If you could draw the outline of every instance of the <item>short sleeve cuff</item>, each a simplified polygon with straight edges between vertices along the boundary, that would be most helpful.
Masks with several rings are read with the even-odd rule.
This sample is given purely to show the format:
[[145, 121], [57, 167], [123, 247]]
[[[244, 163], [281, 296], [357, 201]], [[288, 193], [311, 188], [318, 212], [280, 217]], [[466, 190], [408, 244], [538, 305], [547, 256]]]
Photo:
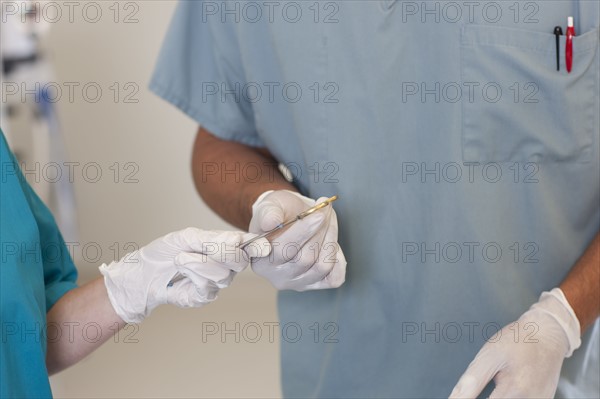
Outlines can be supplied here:
[[46, 311], [48, 312], [60, 298], [72, 289], [77, 288], [77, 284], [73, 281], [59, 281], [52, 284], [46, 287], [45, 295], [46, 297]]
[[149, 84], [149, 89], [154, 93], [183, 112], [197, 122], [201, 126], [217, 137], [229, 141], [233, 141], [253, 147], [266, 147], [261, 139], [255, 134], [254, 135], [237, 133], [228, 128], [222, 123], [216, 121], [210, 116], [198, 109], [194, 108], [185, 100], [183, 96], [179, 95], [168, 89], [154, 77]]

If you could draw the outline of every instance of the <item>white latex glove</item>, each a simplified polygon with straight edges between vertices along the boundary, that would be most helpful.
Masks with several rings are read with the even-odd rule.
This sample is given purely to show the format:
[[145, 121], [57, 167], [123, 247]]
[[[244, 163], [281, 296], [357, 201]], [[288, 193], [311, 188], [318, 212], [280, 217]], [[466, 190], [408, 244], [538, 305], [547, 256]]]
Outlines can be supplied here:
[[450, 398], [475, 398], [493, 378], [496, 387], [489, 398], [554, 398], [564, 358], [572, 355], [573, 351], [580, 346], [580, 323], [560, 288], [556, 288], [551, 291], [542, 293], [540, 299], [514, 323], [507, 325], [485, 344], [471, 363], [452, 392]]
[[[110, 301], [119, 317], [129, 323], [139, 323], [155, 308], [162, 304], [172, 304], [179, 307], [198, 307], [216, 300], [219, 289], [228, 286], [236, 273], [241, 271], [250, 264], [250, 256], [267, 256], [270, 248], [267, 240], [256, 240], [259, 244], [245, 250], [238, 249], [238, 244], [256, 235], [250, 233], [206, 231], [195, 228], [189, 228], [168, 234], [125, 256], [119, 261], [100, 266]], [[168, 283], [178, 273], [186, 277], [169, 287]], [[258, 249], [264, 252], [257, 253]]]
[[[266, 278], [279, 290], [288, 289], [299, 291], [318, 289], [337, 288], [345, 282], [346, 260], [338, 242], [338, 226], [336, 214], [332, 206], [328, 206], [296, 222], [281, 232], [274, 233], [269, 239], [273, 248], [269, 256], [252, 260], [252, 268], [258, 274]], [[282, 222], [290, 220], [303, 211], [315, 205], [317, 201], [287, 190], [264, 192], [253, 205], [249, 232], [259, 234], [272, 229]], [[323, 197], [318, 202], [327, 199]]]

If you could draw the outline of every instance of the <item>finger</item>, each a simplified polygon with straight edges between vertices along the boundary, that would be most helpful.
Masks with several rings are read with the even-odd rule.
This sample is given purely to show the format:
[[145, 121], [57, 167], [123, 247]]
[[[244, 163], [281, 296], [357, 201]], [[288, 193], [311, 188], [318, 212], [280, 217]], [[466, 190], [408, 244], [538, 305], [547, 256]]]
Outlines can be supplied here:
[[300, 220], [294, 223], [281, 233], [272, 237], [271, 242], [277, 242], [283, 244], [293, 244], [298, 247], [302, 247], [318, 233], [325, 233], [329, 224], [330, 218], [330, 209], [323, 209]]
[[215, 282], [215, 285], [220, 289], [226, 288], [230, 285], [234, 278], [237, 274], [236, 272], [231, 272], [227, 278], [217, 282]]
[[[528, 371], [505, 368], [499, 371], [494, 377], [495, 387], [488, 399], [494, 399], [517, 398], [521, 399], [526, 398], [554, 398], [556, 390], [556, 383], [553, 384], [551, 381], [559, 381], [560, 370], [554, 378], [549, 375], [544, 385], [536, 386], [532, 391], [532, 386], [531, 381], [537, 380], [526, 372]], [[533, 370], [537, 368], [527, 368]]]
[[197, 281], [193, 281], [190, 279], [186, 279], [178, 282], [173, 286], [168, 288], [167, 295], [167, 302], [181, 308], [194, 307], [199, 307], [216, 300], [219, 288], [208, 280], [194, 279]]
[[255, 215], [253, 209], [253, 216], [258, 217], [260, 228], [264, 231], [268, 231], [276, 227], [280, 224], [295, 218], [297, 214], [315, 205], [315, 201], [296, 193], [283, 190], [274, 193], [258, 207]]
[[[207, 271], [204, 264], [190, 263], [186, 265], [178, 268], [179, 273], [185, 277], [190, 278], [194, 276], [202, 278], [207, 280], [213, 283], [220, 288], [223, 288], [229, 285], [233, 277], [233, 275], [238, 273], [228, 269], [222, 268], [220, 272], [216, 273], [215, 274], [214, 270]], [[212, 269], [219, 269], [219, 265], [215, 265]]]
[[345, 281], [347, 262], [344, 254], [338, 242], [338, 225], [336, 212], [332, 211], [331, 222], [326, 236], [326, 240], [330, 241], [333, 248], [337, 251], [335, 255], [335, 263], [333, 268], [326, 278], [326, 282], [328, 283], [328, 288], [336, 288], [341, 286]]
[[318, 279], [306, 279], [308, 285], [305, 290], [331, 288], [336, 288], [340, 286], [345, 282], [346, 268], [347, 263], [344, 255], [337, 241], [338, 237], [338, 231], [337, 218], [335, 212], [331, 211], [330, 222], [324, 237], [321, 241], [319, 259], [318, 263], [306, 274], [314, 272], [318, 275]]
[[328, 279], [333, 287], [338, 287], [342, 285], [345, 281], [346, 272], [347, 266], [347, 261], [343, 252], [340, 247], [337, 254], [337, 262], [332, 272], [328, 277]]
[[[183, 266], [188, 263], [194, 263], [209, 264], [219, 268], [232, 270], [239, 272], [246, 268], [249, 264], [251, 260], [247, 253], [240, 248], [238, 243], [234, 244], [220, 241], [219, 243], [204, 243], [203, 253], [187, 252], [182, 252], [175, 256], [175, 264], [179, 266]], [[270, 247], [261, 242], [264, 249]], [[266, 249], [261, 250], [266, 252]], [[242, 237], [240, 235], [240, 242]], [[221, 240], [221, 238], [216, 239]]]
[[319, 259], [311, 268], [302, 275], [292, 280], [291, 284], [301, 288], [297, 291], [302, 291], [322, 289], [337, 288], [341, 286], [345, 281], [346, 269], [346, 262], [345, 257], [337, 243], [326, 243]]
[[177, 267], [178, 271], [184, 275], [191, 273], [194, 273], [212, 281], [218, 282], [225, 279], [229, 276], [231, 269], [210, 259], [207, 255], [201, 254], [183, 252], [177, 255], [174, 262]]
[[493, 378], [499, 370], [501, 365], [497, 356], [493, 356], [493, 352], [489, 350], [489, 344], [485, 344], [478, 354], [461, 377], [450, 395], [449, 399], [466, 398], [476, 398]]
[[258, 208], [256, 216], [260, 222], [260, 229], [265, 232], [273, 229], [285, 221], [285, 210], [281, 203], [271, 201]]
[[195, 285], [191, 285], [187, 288], [188, 292], [188, 303], [190, 307], [197, 307], [205, 305], [210, 303], [214, 301], [218, 298], [219, 288], [215, 285], [210, 282], [208, 282], [204, 288], [200, 289]]
[[268, 256], [272, 249], [269, 241], [265, 238], [261, 238], [243, 247], [240, 247], [241, 244], [257, 236], [256, 234], [250, 233], [243, 233], [235, 232], [235, 234], [228, 234], [229, 237], [221, 235], [218, 238], [222, 239], [224, 244], [219, 247], [220, 253], [215, 253], [210, 255], [215, 261], [224, 263], [229, 268], [237, 272], [243, 271], [250, 264], [252, 257], [263, 257]]
[[312, 237], [311, 241], [304, 246], [297, 255], [297, 258], [292, 261], [289, 266], [295, 268], [297, 277], [294, 278], [292, 282], [296, 282], [305, 287], [324, 280], [332, 270], [335, 264], [335, 253], [337, 246], [333, 243], [326, 242], [327, 231], [323, 230]]
[[330, 273], [326, 276], [324, 284], [329, 288], [336, 288], [342, 285], [345, 281], [347, 261], [341, 247], [338, 242], [338, 225], [336, 212], [331, 209], [331, 221], [326, 234], [325, 241], [328, 243], [324, 245], [324, 254], [323, 256], [324, 262], [332, 262], [334, 263]]
[[219, 289], [215, 282], [204, 278], [201, 276], [193, 274], [186, 276], [189, 278], [190, 286], [187, 288], [192, 301], [197, 302], [208, 303], [214, 301], [217, 297]]
[[[262, 258], [267, 256], [271, 253], [272, 247], [269, 241], [265, 238], [260, 238], [247, 245], [242, 249], [246, 254], [249, 259], [254, 258]], [[244, 236], [244, 241], [250, 240], [256, 236], [256, 234], [249, 233]]]
[[216, 246], [217, 247], [223, 243], [233, 245], [242, 241], [244, 233], [235, 231], [209, 231], [203, 230], [193, 227], [188, 227], [186, 229], [170, 233], [164, 239], [177, 249], [181, 251], [188, 252], [206, 253]]
[[331, 263], [321, 262], [316, 262], [310, 269], [300, 276], [299, 276], [292, 280], [293, 284], [295, 282], [301, 283], [300, 286], [306, 287], [305, 290], [312, 289], [308, 287], [317, 286], [323, 286], [323, 288], [329, 288], [326, 282], [327, 275], [331, 272], [333, 266]]
[[331, 271], [326, 277], [327, 288], [337, 288], [341, 286], [345, 281], [347, 262], [345, 256], [342, 251], [338, 245], [338, 251], [336, 255], [336, 262]]
[[[255, 271], [261, 274], [261, 270], [269, 274], [278, 273], [282, 277], [290, 279], [295, 279], [307, 272], [318, 261], [321, 248], [321, 243], [324, 239], [327, 228], [316, 229], [310, 224], [319, 224], [322, 217], [315, 215], [311, 222], [307, 218], [298, 222], [287, 231], [281, 235], [272, 239], [273, 252], [267, 257], [254, 259], [252, 263]], [[323, 276], [312, 279], [316, 281], [323, 277]]]
[[165, 240], [181, 251], [188, 251], [201, 252], [200, 250], [204, 241], [213, 242], [215, 237], [218, 235], [218, 232], [206, 231], [193, 227], [188, 227], [188, 228], [178, 231], [170, 233], [165, 237]]

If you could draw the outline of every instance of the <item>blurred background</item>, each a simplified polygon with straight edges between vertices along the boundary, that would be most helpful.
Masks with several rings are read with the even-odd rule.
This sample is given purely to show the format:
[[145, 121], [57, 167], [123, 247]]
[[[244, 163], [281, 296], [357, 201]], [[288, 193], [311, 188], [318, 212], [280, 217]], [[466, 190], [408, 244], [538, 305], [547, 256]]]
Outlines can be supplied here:
[[[97, 268], [171, 231], [193, 226], [208, 229], [233, 229], [204, 205], [193, 186], [190, 168], [191, 150], [197, 124], [150, 92], [147, 87], [165, 33], [176, 5], [176, 1], [94, 2], [2, 1], [1, 53], [3, 58], [1, 126], [29, 181], [55, 213], [78, 269], [80, 284], [100, 276]], [[51, 379], [54, 397], [280, 397], [279, 337], [273, 328], [277, 322], [275, 291], [269, 283], [247, 270], [238, 276], [230, 288], [223, 290], [215, 303], [201, 309], [183, 310], [170, 307], [159, 308], [141, 325], [127, 327], [100, 349], [81, 362]]]

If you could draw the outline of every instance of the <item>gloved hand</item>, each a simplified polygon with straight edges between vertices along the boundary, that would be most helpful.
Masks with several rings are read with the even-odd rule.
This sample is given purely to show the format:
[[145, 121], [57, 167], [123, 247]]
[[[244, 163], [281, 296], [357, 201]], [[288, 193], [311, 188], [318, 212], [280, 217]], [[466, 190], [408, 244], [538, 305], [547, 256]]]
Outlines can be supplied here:
[[502, 329], [484, 345], [463, 375], [452, 392], [449, 398], [476, 398], [492, 378], [495, 383], [495, 388], [489, 398], [553, 398], [558, 384], [562, 364], [565, 357], [570, 357], [574, 350], [580, 346], [580, 323], [560, 288], [556, 288], [551, 291], [542, 293], [540, 299], [514, 323], [509, 324]]
[[[219, 289], [229, 285], [235, 274], [249, 265], [251, 256], [267, 256], [270, 248], [266, 239], [256, 240], [256, 245], [244, 251], [238, 248], [238, 244], [256, 235], [250, 233], [205, 231], [194, 228], [188, 228], [168, 234], [125, 256], [119, 261], [100, 266], [110, 301], [119, 317], [129, 323], [139, 323], [155, 308], [162, 304], [172, 304], [179, 307], [198, 307], [216, 300]], [[185, 277], [168, 288], [168, 283], [178, 272]]]
[[[346, 261], [338, 242], [338, 227], [336, 214], [332, 206], [327, 206], [269, 237], [273, 249], [268, 257], [252, 259], [252, 268], [258, 274], [266, 278], [279, 290], [288, 289], [299, 291], [318, 289], [337, 288], [345, 282]], [[280, 223], [290, 220], [303, 211], [315, 205], [317, 201], [287, 190], [265, 191], [252, 206], [252, 217], [249, 228], [252, 233], [261, 234], [276, 227]], [[322, 197], [319, 201], [326, 200]]]

